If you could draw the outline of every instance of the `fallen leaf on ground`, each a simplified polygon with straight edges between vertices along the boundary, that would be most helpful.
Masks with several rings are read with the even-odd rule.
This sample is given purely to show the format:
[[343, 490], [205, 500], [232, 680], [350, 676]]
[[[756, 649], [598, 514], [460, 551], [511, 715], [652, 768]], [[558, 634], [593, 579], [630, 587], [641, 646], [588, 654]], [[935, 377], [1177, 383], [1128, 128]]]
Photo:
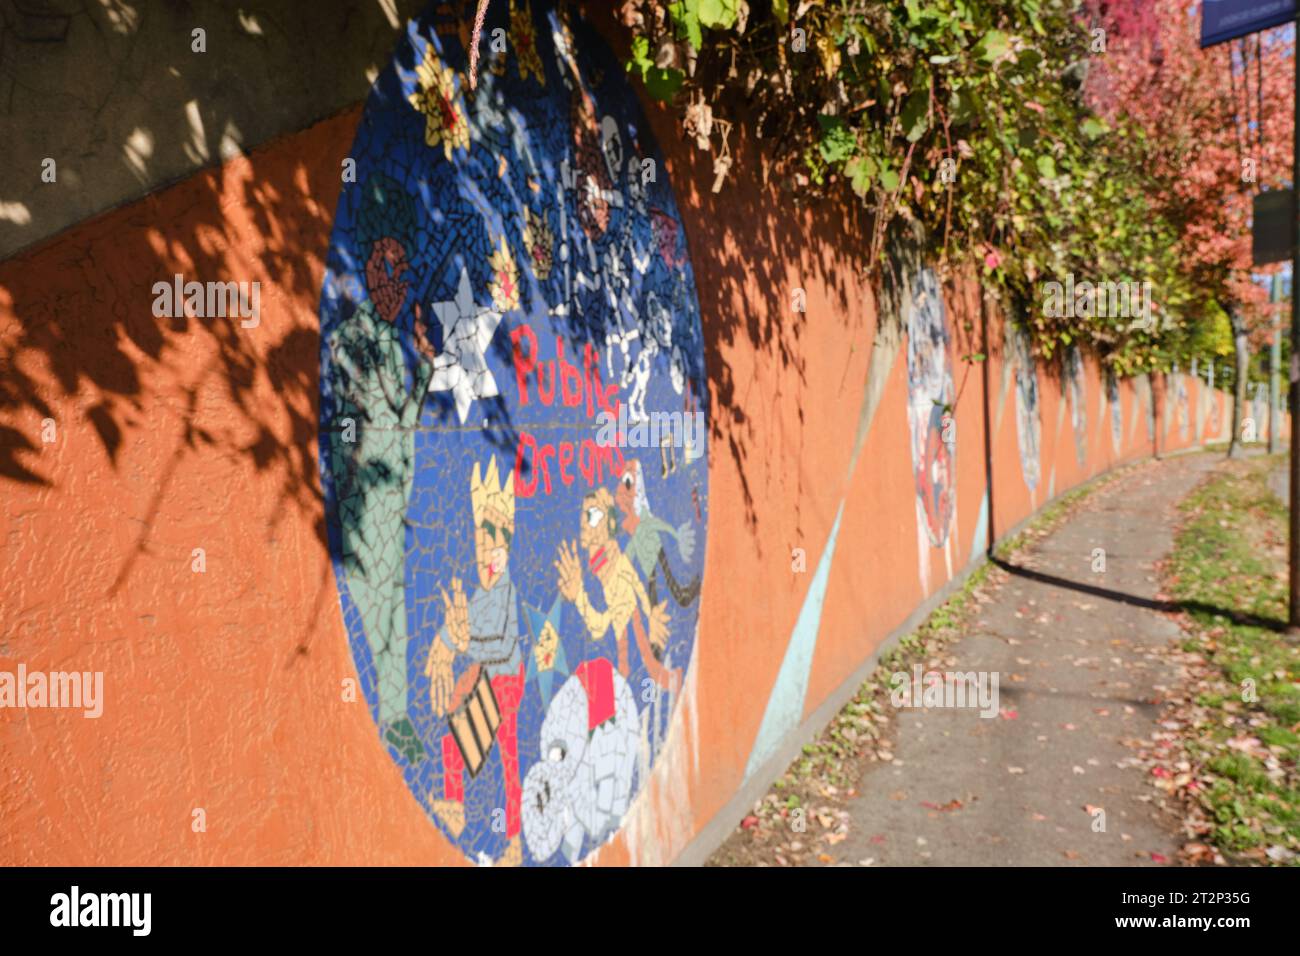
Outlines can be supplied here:
[[928, 809], [939, 811], [950, 811], [960, 809], [965, 805], [958, 799], [954, 798], [945, 804], [941, 805], [928, 801], [922, 801], [921, 805]]

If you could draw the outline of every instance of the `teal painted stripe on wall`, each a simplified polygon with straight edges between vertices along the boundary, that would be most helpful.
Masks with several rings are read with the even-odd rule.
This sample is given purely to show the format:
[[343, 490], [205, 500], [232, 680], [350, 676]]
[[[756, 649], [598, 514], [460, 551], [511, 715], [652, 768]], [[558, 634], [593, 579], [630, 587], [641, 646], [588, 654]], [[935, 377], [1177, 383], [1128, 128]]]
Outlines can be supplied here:
[[831, 567], [844, 507], [841, 502], [825, 548], [798, 617], [781, 666], [774, 684], [745, 772], [747, 779], [775, 753], [781, 740], [799, 725], [803, 713], [810, 674]]

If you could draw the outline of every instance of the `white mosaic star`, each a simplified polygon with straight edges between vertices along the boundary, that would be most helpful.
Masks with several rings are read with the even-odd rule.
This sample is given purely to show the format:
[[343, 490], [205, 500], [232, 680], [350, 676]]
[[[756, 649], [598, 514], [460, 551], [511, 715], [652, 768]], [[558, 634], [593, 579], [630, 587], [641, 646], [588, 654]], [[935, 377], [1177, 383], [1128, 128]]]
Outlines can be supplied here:
[[460, 423], [465, 424], [473, 400], [499, 396], [497, 384], [487, 365], [484, 355], [502, 318], [502, 313], [475, 305], [467, 270], [463, 267], [454, 300], [432, 304], [432, 308], [443, 328], [443, 351], [434, 359], [434, 369], [430, 384], [431, 391], [450, 391], [454, 398]]

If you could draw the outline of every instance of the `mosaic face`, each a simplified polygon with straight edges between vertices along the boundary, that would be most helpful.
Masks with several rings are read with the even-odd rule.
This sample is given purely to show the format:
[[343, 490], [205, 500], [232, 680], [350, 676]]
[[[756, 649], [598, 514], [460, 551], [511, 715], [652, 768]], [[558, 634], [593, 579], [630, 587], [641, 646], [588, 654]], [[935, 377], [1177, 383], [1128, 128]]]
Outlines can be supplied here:
[[[646, 782], [662, 747], [694, 651], [707, 523], [707, 393], [698, 302], [684, 233], [662, 162], [623, 70], [594, 30], [565, 18], [549, 1], [492, 4], [484, 29], [476, 91], [466, 80], [469, 22], [440, 3], [414, 21], [368, 98], [351, 153], [356, 181], [344, 181], [322, 295], [321, 460], [330, 541], [343, 615], [361, 687], [384, 745], [431, 822], [473, 862], [559, 865], [579, 861], [615, 834]], [[508, 39], [505, 53], [488, 52], [498, 27]]]
[[912, 279], [905, 317], [907, 336], [908, 411], [913, 469], [919, 502], [924, 518], [927, 536], [934, 547], [942, 547], [947, 540], [955, 507], [955, 430], [951, 416], [955, 393], [951, 369], [950, 338], [941, 288], [932, 269], [920, 269]]
[[1041, 475], [1040, 455], [1041, 443], [1041, 421], [1037, 378], [1029, 338], [1026, 332], [1017, 326], [1008, 325], [1008, 353], [1014, 369], [1018, 444], [1024, 480], [1031, 491], [1037, 490]]

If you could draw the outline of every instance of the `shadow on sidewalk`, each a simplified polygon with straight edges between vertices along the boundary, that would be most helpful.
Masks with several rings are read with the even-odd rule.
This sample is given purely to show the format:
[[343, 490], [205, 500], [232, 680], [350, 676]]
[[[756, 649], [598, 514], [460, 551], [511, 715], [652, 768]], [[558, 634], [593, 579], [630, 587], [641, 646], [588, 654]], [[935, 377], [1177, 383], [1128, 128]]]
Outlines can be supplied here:
[[1249, 626], [1280, 632], [1286, 631], [1286, 622], [1275, 618], [1265, 617], [1195, 601], [1182, 602], [1144, 598], [1105, 588], [1089, 585], [1015, 565], [995, 556], [989, 556], [990, 563], [1012, 574], [1042, 583], [1067, 589], [1132, 606], [1168, 613], [1179, 612], [1200, 612], [1224, 616], [1237, 625]]

